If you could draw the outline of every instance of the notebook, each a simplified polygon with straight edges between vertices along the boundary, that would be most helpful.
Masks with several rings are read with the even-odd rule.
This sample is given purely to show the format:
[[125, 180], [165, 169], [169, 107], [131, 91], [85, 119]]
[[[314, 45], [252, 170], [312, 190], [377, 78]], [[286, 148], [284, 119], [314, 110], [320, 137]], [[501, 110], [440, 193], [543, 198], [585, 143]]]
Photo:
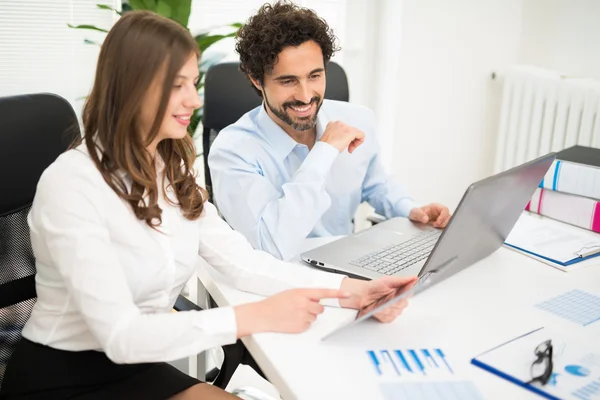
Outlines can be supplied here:
[[600, 200], [600, 149], [581, 146], [573, 146], [558, 153], [556, 159], [540, 184], [541, 188], [587, 197]]

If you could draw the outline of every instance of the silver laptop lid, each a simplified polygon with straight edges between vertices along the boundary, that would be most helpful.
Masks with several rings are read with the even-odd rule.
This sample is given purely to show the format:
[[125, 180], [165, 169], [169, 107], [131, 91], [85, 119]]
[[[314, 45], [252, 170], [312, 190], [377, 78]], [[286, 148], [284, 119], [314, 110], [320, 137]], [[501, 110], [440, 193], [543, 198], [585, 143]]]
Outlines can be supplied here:
[[465, 192], [454, 214], [447, 225], [419, 274], [421, 276], [456, 257], [456, 261], [453, 265], [449, 274], [444, 275], [448, 277], [483, 259], [491, 254], [501, 246], [514, 226], [556, 157], [556, 153], [551, 153], [484, 179], [470, 185]]
[[328, 338], [340, 331], [361, 321], [368, 318], [380, 310], [405, 298], [416, 295], [490, 255], [502, 245], [556, 157], [556, 153], [552, 153], [474, 183], [468, 187], [451, 219], [439, 239], [430, 256], [419, 273], [420, 280], [409, 290], [399, 290], [397, 294], [380, 299], [358, 312], [357, 316], [354, 320], [344, 324], [325, 335], [322, 339]]

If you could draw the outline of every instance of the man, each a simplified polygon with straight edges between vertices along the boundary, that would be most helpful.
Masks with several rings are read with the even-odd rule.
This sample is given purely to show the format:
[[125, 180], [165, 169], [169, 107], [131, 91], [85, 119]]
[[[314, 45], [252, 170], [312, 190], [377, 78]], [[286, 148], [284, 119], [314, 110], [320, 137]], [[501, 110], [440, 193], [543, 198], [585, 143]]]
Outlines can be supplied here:
[[336, 38], [328, 25], [312, 11], [286, 2], [279, 2], [273, 5], [266, 4], [241, 28], [237, 38], [236, 49], [240, 56], [241, 68], [263, 100], [263, 104], [220, 132], [210, 149], [209, 162], [215, 200], [222, 214], [231, 226], [245, 235], [255, 248], [267, 251], [285, 261], [299, 254], [304, 238], [334, 235], [346, 235], [352, 233], [352, 219], [360, 203], [365, 200], [386, 217], [402, 216], [441, 228], [445, 227], [450, 217], [447, 207], [435, 203], [419, 208], [400, 185], [392, 183], [382, 167], [375, 130], [375, 118], [372, 111], [364, 107], [343, 102], [323, 100], [326, 84], [325, 66], [337, 49]]

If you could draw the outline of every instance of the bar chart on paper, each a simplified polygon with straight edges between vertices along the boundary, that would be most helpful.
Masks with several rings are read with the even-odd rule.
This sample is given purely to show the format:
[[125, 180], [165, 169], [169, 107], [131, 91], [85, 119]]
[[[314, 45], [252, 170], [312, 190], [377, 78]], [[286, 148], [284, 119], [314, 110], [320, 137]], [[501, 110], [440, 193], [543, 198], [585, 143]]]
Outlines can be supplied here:
[[473, 382], [462, 380], [457, 380], [455, 373], [444, 351], [440, 348], [422, 348], [420, 349], [390, 349], [370, 350], [366, 352], [369, 360], [372, 365], [375, 375], [381, 378], [379, 386], [381, 392], [386, 400], [482, 400], [483, 398]]
[[600, 399], [600, 376], [598, 376], [598, 367], [600, 367], [600, 355], [596, 353], [592, 354], [589, 354], [581, 358], [578, 363], [567, 365], [564, 370], [567, 374], [575, 377], [578, 379], [592, 377], [592, 379], [583, 381], [586, 384], [578, 388], [571, 393], [574, 398], [580, 400], [596, 400]]
[[572, 394], [576, 399], [583, 400], [587, 400], [600, 399], [600, 379], [587, 385], [576, 390]]
[[407, 376], [411, 375], [434, 376], [450, 376], [455, 373], [447, 360], [445, 353], [439, 348], [431, 349], [396, 349], [368, 350], [367, 354], [373, 366], [375, 373], [379, 376]]

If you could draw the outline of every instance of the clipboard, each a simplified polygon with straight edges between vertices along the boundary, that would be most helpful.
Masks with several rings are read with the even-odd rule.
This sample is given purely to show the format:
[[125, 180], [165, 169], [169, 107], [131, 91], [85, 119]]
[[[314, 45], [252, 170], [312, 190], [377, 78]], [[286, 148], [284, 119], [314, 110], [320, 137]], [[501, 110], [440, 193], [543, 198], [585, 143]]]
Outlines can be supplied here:
[[552, 265], [564, 271], [570, 270], [572, 265], [600, 256], [600, 234], [579, 228], [547, 218], [524, 212], [505, 241], [505, 246], [512, 248], [523, 253], [548, 262]]
[[[600, 352], [591, 337], [589, 341], [584, 337], [576, 337], [555, 329], [541, 327], [505, 342], [471, 359], [472, 364], [499, 377], [548, 399], [580, 399], [594, 398], [600, 395]], [[532, 379], [531, 365], [536, 358], [534, 351], [538, 344], [548, 340], [552, 341], [553, 351], [553, 367], [549, 382], [544, 385], [537, 383], [527, 383]]]

